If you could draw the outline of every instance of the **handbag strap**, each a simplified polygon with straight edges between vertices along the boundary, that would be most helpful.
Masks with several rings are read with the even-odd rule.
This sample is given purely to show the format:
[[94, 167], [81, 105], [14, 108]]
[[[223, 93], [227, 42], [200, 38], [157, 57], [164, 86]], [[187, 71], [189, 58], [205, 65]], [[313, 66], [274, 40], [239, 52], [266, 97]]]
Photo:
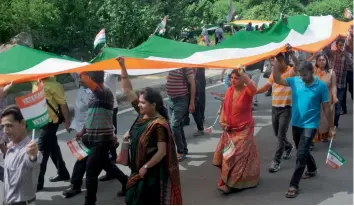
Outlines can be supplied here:
[[50, 104], [48, 100], [46, 98], [47, 105], [51, 108], [52, 112], [53, 110], [54, 112], [57, 116], [58, 117], [59, 117], [58, 112], [58, 111], [54, 109], [54, 107]]

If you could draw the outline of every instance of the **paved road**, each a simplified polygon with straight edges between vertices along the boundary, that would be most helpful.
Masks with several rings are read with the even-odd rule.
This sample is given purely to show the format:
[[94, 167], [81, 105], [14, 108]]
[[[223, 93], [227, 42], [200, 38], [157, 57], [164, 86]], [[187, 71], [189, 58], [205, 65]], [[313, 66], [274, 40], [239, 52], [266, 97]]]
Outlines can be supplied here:
[[[319, 168], [319, 174], [316, 178], [300, 182], [301, 194], [295, 199], [287, 199], [284, 195], [288, 187], [289, 181], [295, 166], [295, 158], [284, 162], [279, 172], [274, 174], [268, 173], [268, 167], [272, 159], [276, 144], [271, 125], [271, 98], [259, 94], [259, 107], [254, 113], [256, 125], [255, 132], [261, 160], [261, 179], [259, 187], [224, 196], [217, 190], [218, 170], [211, 163], [213, 153], [221, 133], [220, 127], [216, 125], [214, 134], [196, 138], [190, 136], [196, 128], [192, 119], [190, 126], [186, 127], [187, 140], [190, 153], [185, 161], [180, 164], [183, 199], [184, 204], [291, 204], [353, 204], [353, 159], [352, 106], [350, 105], [347, 115], [341, 116], [341, 127], [333, 144], [333, 148], [347, 160], [346, 164], [337, 170], [330, 169], [325, 163], [326, 154], [328, 147], [328, 143], [319, 143], [313, 152]], [[84, 192], [70, 199], [64, 199], [60, 193], [68, 186], [69, 182], [52, 183], [46, 182], [45, 189], [37, 194], [36, 204], [59, 204], [72, 205], [84, 203]], [[116, 197], [116, 192], [122, 187], [118, 181], [113, 180], [105, 183], [99, 183], [97, 204], [124, 204], [124, 199]], [[207, 94], [206, 126], [210, 126], [215, 119], [219, 104], [218, 100], [213, 99], [210, 92], [222, 92], [223, 87], [219, 84], [208, 87]], [[136, 116], [135, 112], [131, 110], [126, 110], [119, 113], [118, 118], [119, 126], [118, 130], [119, 134], [123, 134], [133, 121]], [[66, 146], [65, 141], [73, 138], [73, 134], [62, 133], [59, 137], [62, 150], [68, 168], [71, 173], [75, 161]], [[54, 164], [49, 160], [46, 179], [56, 174]], [[125, 173], [129, 175], [129, 168], [119, 166]], [[263, 84], [266, 80], [262, 79], [259, 85]], [[2, 201], [2, 194], [0, 194], [0, 201]], [[290, 130], [288, 134], [292, 139]]]

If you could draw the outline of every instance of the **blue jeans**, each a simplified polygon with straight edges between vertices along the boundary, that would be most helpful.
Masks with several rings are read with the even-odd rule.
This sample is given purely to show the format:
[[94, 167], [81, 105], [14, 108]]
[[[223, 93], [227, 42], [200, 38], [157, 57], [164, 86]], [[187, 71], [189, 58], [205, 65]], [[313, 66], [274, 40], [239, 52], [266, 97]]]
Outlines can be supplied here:
[[340, 116], [341, 111], [342, 103], [344, 99], [344, 95], [346, 91], [346, 88], [337, 88], [337, 95], [338, 101], [335, 105], [335, 114], [334, 125], [338, 128]]
[[315, 161], [313, 157], [310, 153], [310, 147], [313, 140], [317, 131], [317, 128], [301, 128], [293, 126], [292, 129], [293, 135], [293, 139], [297, 150], [296, 167], [291, 180], [290, 185], [291, 186], [297, 188], [299, 188], [299, 183], [304, 171], [307, 165], [307, 171], [310, 172], [315, 172], [317, 171], [317, 167]]
[[180, 154], [186, 154], [188, 153], [187, 144], [183, 127], [184, 125], [184, 118], [188, 111], [189, 103], [189, 95], [174, 98], [170, 98], [168, 104], [168, 112], [169, 114], [171, 127], [173, 136], [176, 143], [177, 151]]

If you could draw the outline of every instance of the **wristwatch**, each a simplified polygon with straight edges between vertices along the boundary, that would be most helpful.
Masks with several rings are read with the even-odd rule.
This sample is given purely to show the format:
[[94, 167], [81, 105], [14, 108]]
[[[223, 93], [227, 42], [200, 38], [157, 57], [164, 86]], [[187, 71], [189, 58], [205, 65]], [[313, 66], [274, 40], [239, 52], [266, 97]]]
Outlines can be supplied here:
[[35, 157], [31, 158], [31, 156], [29, 156], [30, 161], [33, 162], [37, 161], [37, 154]]
[[148, 167], [146, 163], [143, 167], [145, 168], [143, 169], [148, 169]]

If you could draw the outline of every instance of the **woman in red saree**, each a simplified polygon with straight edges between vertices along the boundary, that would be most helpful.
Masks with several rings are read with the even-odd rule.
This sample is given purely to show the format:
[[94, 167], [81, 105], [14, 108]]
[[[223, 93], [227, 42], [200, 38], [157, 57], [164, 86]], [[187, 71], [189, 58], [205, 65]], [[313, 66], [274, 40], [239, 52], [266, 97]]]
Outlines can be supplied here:
[[227, 89], [223, 108], [221, 113], [220, 124], [224, 131], [218, 144], [213, 159], [213, 164], [221, 169], [221, 175], [218, 187], [223, 193], [229, 193], [231, 188], [238, 189], [250, 188], [258, 185], [260, 174], [260, 163], [258, 151], [254, 136], [254, 121], [252, 115], [252, 100], [257, 90], [255, 85], [245, 73], [235, 69], [231, 74], [231, 86]]

